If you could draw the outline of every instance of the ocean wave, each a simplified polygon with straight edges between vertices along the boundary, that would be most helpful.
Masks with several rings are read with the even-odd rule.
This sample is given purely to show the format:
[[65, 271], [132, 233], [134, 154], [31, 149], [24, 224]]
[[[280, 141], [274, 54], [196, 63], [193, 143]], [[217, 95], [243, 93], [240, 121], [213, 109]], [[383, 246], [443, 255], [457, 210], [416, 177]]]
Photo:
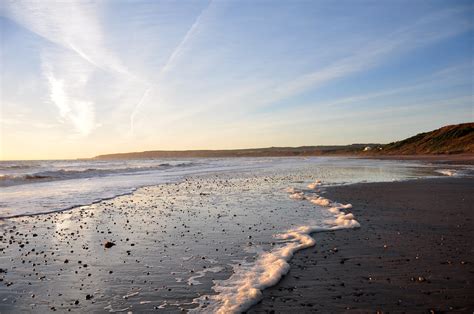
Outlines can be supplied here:
[[0, 186], [7, 186], [31, 183], [41, 181], [50, 181], [72, 179], [89, 178], [93, 177], [117, 174], [122, 174], [144, 172], [158, 170], [164, 170], [172, 168], [189, 167], [196, 165], [195, 163], [190, 162], [188, 163], [182, 163], [176, 164], [164, 163], [152, 166], [144, 166], [128, 167], [107, 169], [93, 168], [82, 169], [80, 170], [64, 169], [41, 171], [33, 173], [21, 174], [0, 174]]
[[14, 170], [25, 169], [29, 169], [37, 166], [37, 164], [21, 164], [5, 165], [0, 163], [0, 170]]
[[341, 204], [325, 198], [317, 194], [321, 182], [318, 180], [308, 186], [310, 190], [301, 190], [287, 187], [286, 191], [292, 199], [305, 200], [324, 208], [333, 214], [333, 218], [326, 220], [323, 226], [302, 226], [289, 230], [284, 233], [275, 235], [276, 238], [284, 242], [284, 245], [268, 252], [261, 253], [254, 262], [245, 262], [235, 265], [231, 277], [225, 280], [216, 280], [212, 289], [218, 294], [214, 295], [205, 295], [194, 299], [194, 303], [198, 304], [197, 308], [191, 310], [193, 313], [238, 313], [246, 311], [253, 305], [259, 302], [262, 297], [262, 290], [275, 285], [290, 269], [289, 262], [295, 252], [315, 245], [315, 240], [311, 235], [312, 233], [360, 227], [353, 214], [343, 211], [352, 208], [352, 204]]

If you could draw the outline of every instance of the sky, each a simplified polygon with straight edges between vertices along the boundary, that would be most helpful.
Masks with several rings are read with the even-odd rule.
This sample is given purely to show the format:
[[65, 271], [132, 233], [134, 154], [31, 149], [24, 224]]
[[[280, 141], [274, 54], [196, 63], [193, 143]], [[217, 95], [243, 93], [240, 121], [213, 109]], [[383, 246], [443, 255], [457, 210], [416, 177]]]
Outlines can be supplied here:
[[362, 143], [386, 143], [451, 124], [474, 121], [473, 66], [474, 3], [470, 1], [393, 1], [317, 1], [261, 0], [151, 1], [112, 0], [98, 1], [20, 1], [0, 0], [0, 159], [54, 159], [88, 157], [106, 153], [152, 150], [217, 149]]

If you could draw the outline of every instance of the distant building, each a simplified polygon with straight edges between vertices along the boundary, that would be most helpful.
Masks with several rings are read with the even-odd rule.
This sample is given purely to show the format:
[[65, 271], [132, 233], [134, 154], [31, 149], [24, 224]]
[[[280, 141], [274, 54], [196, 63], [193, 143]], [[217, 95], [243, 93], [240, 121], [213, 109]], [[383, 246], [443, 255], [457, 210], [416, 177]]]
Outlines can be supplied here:
[[372, 147], [368, 146], [367, 146], [362, 150], [365, 151], [371, 151], [372, 149]]

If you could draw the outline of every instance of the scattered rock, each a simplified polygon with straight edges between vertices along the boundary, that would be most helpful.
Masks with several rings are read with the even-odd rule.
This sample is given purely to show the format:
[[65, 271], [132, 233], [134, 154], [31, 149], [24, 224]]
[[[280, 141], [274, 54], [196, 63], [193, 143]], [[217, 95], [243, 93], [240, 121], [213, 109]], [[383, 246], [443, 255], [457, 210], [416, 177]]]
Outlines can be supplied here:
[[104, 244], [105, 249], [106, 248], [110, 248], [116, 245], [115, 243], [108, 241]]

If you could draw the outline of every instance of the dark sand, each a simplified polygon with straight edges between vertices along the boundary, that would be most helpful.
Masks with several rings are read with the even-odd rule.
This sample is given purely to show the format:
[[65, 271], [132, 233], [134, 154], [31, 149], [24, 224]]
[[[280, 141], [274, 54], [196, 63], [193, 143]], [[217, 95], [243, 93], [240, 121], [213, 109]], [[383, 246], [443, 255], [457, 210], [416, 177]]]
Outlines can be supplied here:
[[371, 159], [384, 160], [404, 160], [421, 161], [436, 164], [463, 165], [474, 165], [474, 154], [444, 154], [422, 155], [371, 155], [370, 153], [366, 155], [361, 155], [357, 158]]
[[362, 227], [358, 229], [315, 234], [316, 246], [297, 253], [290, 263], [292, 268], [279, 284], [264, 291], [264, 299], [251, 309], [252, 313], [268, 312], [287, 313], [291, 311], [331, 313], [336, 312], [398, 312], [421, 313], [457, 312], [474, 313], [474, 207], [474, 178], [442, 178], [391, 183], [360, 184], [328, 189], [326, 195], [330, 199], [353, 204], [353, 212]]

